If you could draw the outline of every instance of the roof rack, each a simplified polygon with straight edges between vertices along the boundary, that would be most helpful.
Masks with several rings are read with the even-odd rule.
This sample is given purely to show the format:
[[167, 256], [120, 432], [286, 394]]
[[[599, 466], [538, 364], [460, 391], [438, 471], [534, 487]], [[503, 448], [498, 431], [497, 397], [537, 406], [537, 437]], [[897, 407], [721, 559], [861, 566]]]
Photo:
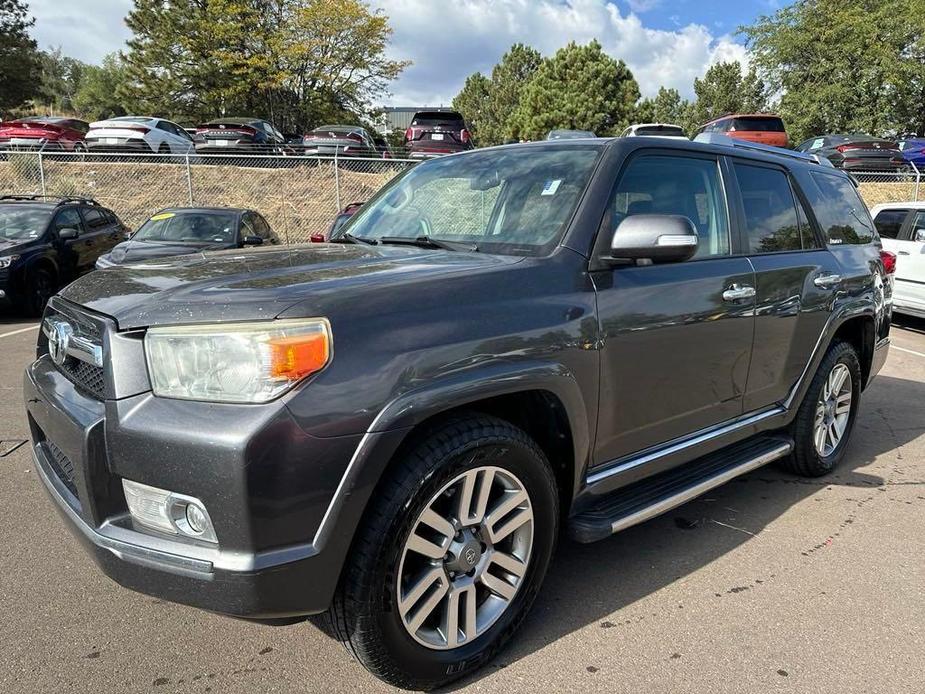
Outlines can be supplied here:
[[716, 133], [700, 133], [694, 138], [695, 142], [725, 146], [762, 152], [800, 160], [834, 168], [833, 164], [828, 158], [817, 155], [739, 139]]
[[0, 201], [38, 201], [55, 202], [57, 206], [72, 203], [79, 203], [94, 206], [101, 206], [98, 202], [91, 198], [79, 196], [61, 196], [49, 195], [31, 194], [29, 195], [0, 195]]

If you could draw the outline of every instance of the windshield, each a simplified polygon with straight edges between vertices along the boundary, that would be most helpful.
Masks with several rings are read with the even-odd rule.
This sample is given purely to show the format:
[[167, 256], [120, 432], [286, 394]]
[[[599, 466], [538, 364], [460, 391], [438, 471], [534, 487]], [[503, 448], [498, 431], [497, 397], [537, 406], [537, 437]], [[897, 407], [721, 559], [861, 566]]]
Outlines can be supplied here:
[[0, 208], [0, 238], [11, 240], [23, 240], [36, 239], [42, 236], [52, 214], [52, 210], [33, 207], [17, 207], [12, 209], [8, 208]]
[[152, 216], [135, 234], [132, 240], [201, 243], [229, 243], [235, 241], [236, 227], [236, 214], [229, 213], [163, 212]]
[[539, 255], [549, 251], [559, 239], [590, 178], [601, 151], [598, 146], [576, 145], [486, 150], [425, 162], [393, 181], [357, 213], [346, 228], [350, 235], [362, 239], [380, 239], [384, 237], [427, 238], [475, 244], [480, 250], [511, 255]]

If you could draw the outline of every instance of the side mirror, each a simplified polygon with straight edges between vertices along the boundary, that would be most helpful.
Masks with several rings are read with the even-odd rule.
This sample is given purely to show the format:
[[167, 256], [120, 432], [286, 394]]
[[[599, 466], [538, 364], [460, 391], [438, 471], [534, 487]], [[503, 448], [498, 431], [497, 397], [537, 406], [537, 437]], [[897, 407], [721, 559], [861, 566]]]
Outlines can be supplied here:
[[913, 241], [921, 243], [925, 242], [925, 229], [919, 228], [914, 231], [913, 237]]
[[79, 234], [78, 230], [74, 228], [66, 227], [58, 230], [58, 236], [60, 240], [64, 241], [69, 240], [73, 240], [78, 238]]
[[258, 246], [263, 244], [263, 238], [256, 236], [251, 235], [243, 237], [242, 242], [242, 246]]
[[688, 217], [676, 215], [639, 214], [624, 218], [614, 233], [611, 244], [611, 257], [615, 259], [634, 260], [648, 260], [655, 263], [682, 262], [696, 255], [699, 239], [692, 221]]

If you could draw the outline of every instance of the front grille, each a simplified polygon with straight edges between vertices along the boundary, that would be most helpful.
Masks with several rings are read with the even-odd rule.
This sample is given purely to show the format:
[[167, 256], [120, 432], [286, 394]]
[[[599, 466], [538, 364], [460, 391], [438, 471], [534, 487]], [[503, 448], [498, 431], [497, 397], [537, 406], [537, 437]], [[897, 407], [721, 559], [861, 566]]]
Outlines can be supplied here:
[[[107, 395], [105, 368], [69, 355], [61, 365], [56, 365], [57, 369], [73, 383], [79, 390], [92, 397], [102, 400]], [[54, 301], [45, 312], [45, 321], [61, 320], [67, 322], [74, 330], [75, 334], [97, 345], [102, 345], [105, 326], [101, 319], [81, 311], [77, 308], [62, 301]], [[48, 341], [44, 330], [38, 346], [39, 355], [48, 354]]]
[[98, 399], [103, 399], [105, 392], [104, 368], [73, 358], [68, 358], [59, 368], [76, 386]]
[[53, 470], [57, 476], [69, 491], [73, 494], [75, 498], [79, 498], [78, 492], [74, 480], [74, 476], [75, 472], [73, 463], [56, 445], [51, 442], [46, 440], [45, 445], [52, 456], [48, 460]]

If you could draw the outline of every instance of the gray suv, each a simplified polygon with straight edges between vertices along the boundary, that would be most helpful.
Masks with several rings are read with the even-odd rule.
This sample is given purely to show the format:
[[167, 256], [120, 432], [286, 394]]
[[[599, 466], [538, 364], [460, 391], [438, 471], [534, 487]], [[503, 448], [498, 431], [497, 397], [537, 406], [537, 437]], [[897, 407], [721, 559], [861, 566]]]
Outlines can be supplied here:
[[127, 588], [212, 611], [264, 621], [328, 612], [336, 635], [371, 673], [399, 687], [430, 689], [473, 671], [493, 657], [521, 623], [540, 588], [561, 530], [579, 542], [597, 541], [773, 460], [799, 475], [824, 476], [844, 458], [863, 392], [887, 357], [893, 267], [850, 177], [814, 157], [714, 136], [709, 143], [643, 137], [534, 143], [487, 149], [431, 160], [397, 177], [358, 211], [334, 243], [224, 251], [110, 268], [74, 282], [51, 300], [24, 388], [36, 467], [57, 511], [106, 574]]

